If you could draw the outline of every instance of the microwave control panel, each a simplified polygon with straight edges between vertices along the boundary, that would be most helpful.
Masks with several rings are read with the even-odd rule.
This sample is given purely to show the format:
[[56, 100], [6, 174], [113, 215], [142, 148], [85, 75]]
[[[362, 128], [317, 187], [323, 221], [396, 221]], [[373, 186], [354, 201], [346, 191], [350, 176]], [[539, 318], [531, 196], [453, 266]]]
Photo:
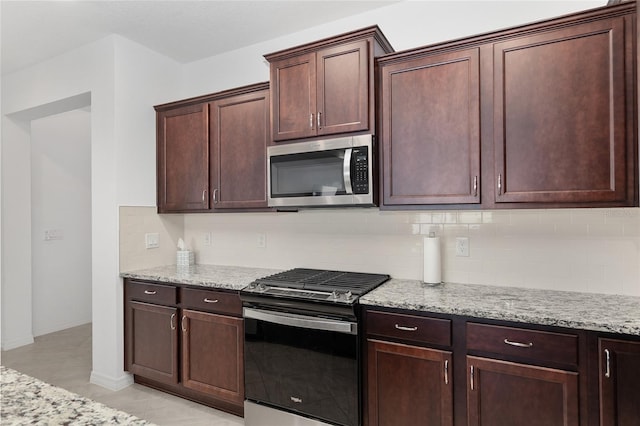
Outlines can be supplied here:
[[351, 169], [352, 189], [354, 194], [367, 194], [369, 191], [369, 181], [368, 177], [369, 173], [368, 154], [368, 148], [366, 147], [353, 148]]

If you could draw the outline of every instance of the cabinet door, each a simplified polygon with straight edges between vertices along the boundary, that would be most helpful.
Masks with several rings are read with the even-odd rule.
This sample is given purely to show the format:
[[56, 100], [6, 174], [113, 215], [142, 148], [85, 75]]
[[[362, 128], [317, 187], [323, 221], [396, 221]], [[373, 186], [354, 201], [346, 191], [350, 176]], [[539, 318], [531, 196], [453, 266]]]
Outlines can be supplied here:
[[258, 92], [240, 95], [210, 103], [210, 120], [212, 180], [212, 197], [214, 209], [235, 208], [252, 208], [267, 207], [266, 168], [266, 147], [270, 138], [269, 107], [269, 93], [267, 89]]
[[383, 179], [383, 205], [406, 205], [472, 203], [479, 203], [480, 154], [479, 61], [478, 48], [455, 52], [433, 55], [403, 62], [386, 65], [381, 69], [382, 87], [381, 94], [382, 116]]
[[182, 380], [185, 387], [207, 393], [216, 397], [241, 405], [244, 400], [244, 389], [243, 342], [244, 336], [243, 319], [189, 310], [183, 310], [181, 323], [182, 333]]
[[273, 141], [302, 138], [316, 135], [316, 57], [315, 52], [272, 63], [270, 68], [271, 76], [272, 109]]
[[601, 426], [640, 426], [640, 342], [634, 342], [606, 339], [599, 339], [600, 363], [600, 408]]
[[177, 384], [179, 379], [178, 368], [178, 349], [177, 308], [167, 307], [145, 303], [129, 301], [128, 306], [129, 311], [127, 335], [128, 339], [127, 352], [128, 350], [127, 364], [129, 372], [154, 380], [165, 383]]
[[468, 424], [489, 426], [494, 425], [567, 426], [577, 426], [579, 422], [579, 413], [578, 374], [573, 372], [468, 356], [467, 361], [467, 371]]
[[368, 43], [365, 39], [357, 42], [321, 50], [317, 53], [317, 109], [316, 115], [317, 134], [323, 135], [364, 130], [369, 129], [369, 74]]
[[496, 202], [584, 203], [595, 202], [620, 202], [626, 200], [631, 170], [626, 161], [626, 151], [633, 142], [632, 137], [627, 137], [626, 97], [633, 96], [631, 84], [625, 74], [625, 32], [624, 17], [587, 23], [495, 44], [494, 49], [494, 125]]
[[205, 210], [209, 208], [209, 163], [208, 111], [207, 104], [201, 104], [158, 112], [157, 117], [157, 195], [158, 209], [159, 213], [199, 210]]
[[369, 426], [422, 426], [453, 425], [452, 367], [452, 353], [438, 350], [373, 340], [368, 340], [368, 373], [367, 380], [368, 422]]

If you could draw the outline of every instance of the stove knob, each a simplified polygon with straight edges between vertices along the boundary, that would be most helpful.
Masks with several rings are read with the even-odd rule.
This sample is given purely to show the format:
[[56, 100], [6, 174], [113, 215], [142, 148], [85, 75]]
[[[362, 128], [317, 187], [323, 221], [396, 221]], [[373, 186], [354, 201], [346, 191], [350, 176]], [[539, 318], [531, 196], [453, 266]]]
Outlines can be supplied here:
[[331, 295], [334, 300], [336, 300], [340, 298], [340, 293], [338, 291], [334, 290]]
[[257, 283], [253, 282], [249, 284], [248, 289], [252, 290], [256, 288], [256, 284]]
[[260, 283], [259, 285], [258, 283], [258, 287], [257, 285], [259, 291], [266, 291], [267, 288], [266, 287], [264, 284]]
[[353, 295], [351, 291], [347, 291], [345, 295], [345, 299], [348, 301], [352, 299]]

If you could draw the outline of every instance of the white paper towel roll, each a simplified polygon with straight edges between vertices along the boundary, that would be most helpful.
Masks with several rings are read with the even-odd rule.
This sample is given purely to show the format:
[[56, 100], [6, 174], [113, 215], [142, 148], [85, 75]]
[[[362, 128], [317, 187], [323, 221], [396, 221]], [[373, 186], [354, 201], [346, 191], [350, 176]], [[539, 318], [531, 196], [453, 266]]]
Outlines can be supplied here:
[[434, 233], [430, 233], [428, 238], [424, 238], [424, 248], [423, 253], [424, 257], [423, 282], [430, 284], [441, 284], [441, 262], [440, 241], [439, 237], [436, 237]]

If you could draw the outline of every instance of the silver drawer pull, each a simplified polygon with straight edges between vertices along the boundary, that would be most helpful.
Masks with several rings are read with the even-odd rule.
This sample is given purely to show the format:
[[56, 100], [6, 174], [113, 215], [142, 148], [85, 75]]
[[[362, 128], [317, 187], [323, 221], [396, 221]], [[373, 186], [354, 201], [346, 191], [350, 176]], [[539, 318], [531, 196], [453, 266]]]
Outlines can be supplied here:
[[503, 339], [505, 344], [517, 347], [525, 348], [529, 348], [533, 346], [533, 342], [525, 343], [511, 341], [507, 339]]
[[417, 326], [413, 327], [399, 326], [401, 325], [395, 324], [395, 328], [399, 330], [406, 331], [417, 331], [418, 327]]
[[605, 352], [606, 360], [606, 369], [605, 376], [606, 378], [610, 378], [611, 377], [610, 360], [610, 352], [607, 348], [603, 351]]
[[206, 303], [217, 303], [220, 301], [217, 299], [213, 299], [205, 298], [202, 300]]
[[302, 403], [303, 400], [302, 399], [297, 397], [291, 396], [290, 398], [292, 402], [297, 403]]
[[154, 295], [158, 292], [154, 291], [146, 290], [145, 289], [144, 294], [149, 295]]

